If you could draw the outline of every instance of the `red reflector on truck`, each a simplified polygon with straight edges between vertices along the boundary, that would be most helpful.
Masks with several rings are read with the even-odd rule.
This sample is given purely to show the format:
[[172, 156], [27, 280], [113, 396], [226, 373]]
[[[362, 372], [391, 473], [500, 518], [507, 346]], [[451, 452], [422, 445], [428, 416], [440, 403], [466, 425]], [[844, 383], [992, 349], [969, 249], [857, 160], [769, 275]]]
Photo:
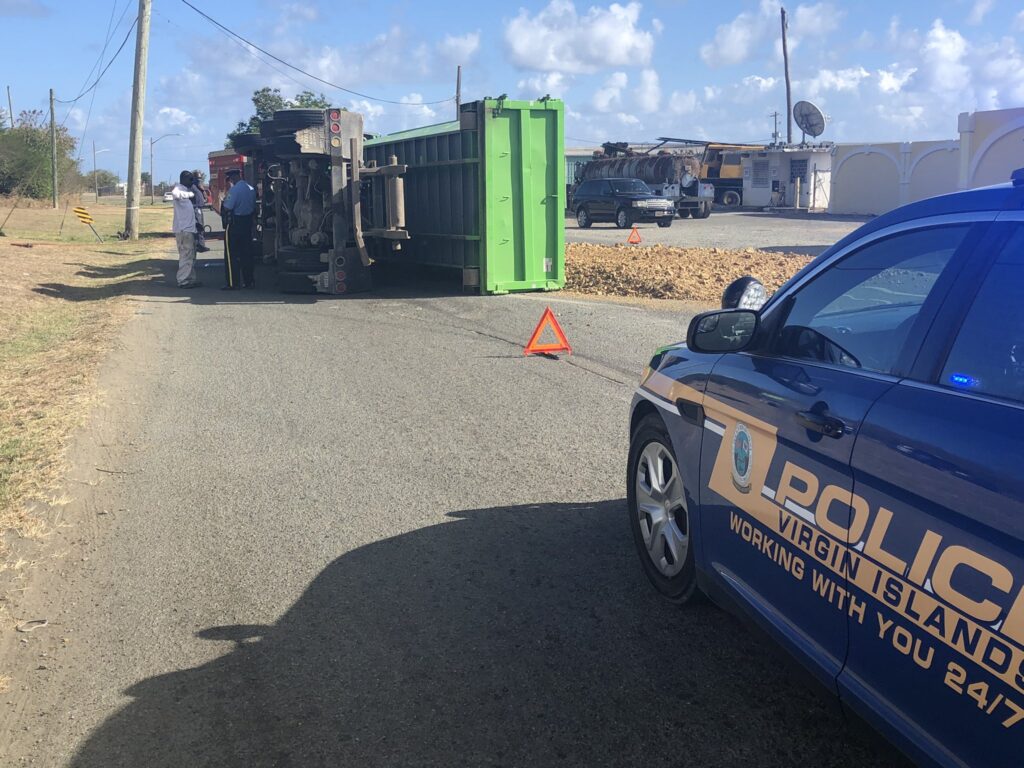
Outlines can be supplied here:
[[339, 133], [340, 131], [340, 125], [337, 123], [332, 122], [330, 126], [330, 129], [332, 133]]
[[340, 117], [340, 111], [336, 110], [332, 110], [330, 113], [330, 119], [333, 120], [338, 120]]

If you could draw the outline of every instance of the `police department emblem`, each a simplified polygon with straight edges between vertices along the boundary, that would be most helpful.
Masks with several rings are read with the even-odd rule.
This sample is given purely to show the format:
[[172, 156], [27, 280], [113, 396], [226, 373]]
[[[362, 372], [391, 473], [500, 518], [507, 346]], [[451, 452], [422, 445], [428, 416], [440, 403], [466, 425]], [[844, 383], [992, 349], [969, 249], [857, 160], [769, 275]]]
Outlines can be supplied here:
[[737, 489], [745, 493], [750, 490], [750, 479], [752, 464], [752, 439], [748, 429], [743, 423], [737, 423], [734, 431], [732, 443], [732, 479]]

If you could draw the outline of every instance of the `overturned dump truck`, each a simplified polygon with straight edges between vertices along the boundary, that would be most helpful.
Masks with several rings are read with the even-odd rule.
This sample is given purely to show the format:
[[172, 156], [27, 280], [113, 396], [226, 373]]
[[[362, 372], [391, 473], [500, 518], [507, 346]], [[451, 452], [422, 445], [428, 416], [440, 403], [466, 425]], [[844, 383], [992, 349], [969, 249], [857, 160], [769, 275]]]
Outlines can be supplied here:
[[701, 160], [690, 153], [664, 150], [653, 153], [634, 152], [625, 142], [613, 143], [609, 142], [602, 145], [605, 157], [597, 157], [582, 167], [581, 173], [576, 180], [577, 184], [587, 180], [607, 178], [630, 178], [642, 180], [657, 194], [675, 201], [677, 214], [681, 217], [706, 218], [710, 215], [715, 194], [714, 185], [700, 182]]
[[[264, 262], [274, 264], [278, 287], [285, 292], [315, 292], [337, 294], [370, 290], [372, 284], [370, 275], [371, 257], [367, 241], [384, 240], [388, 247], [399, 247], [410, 235], [403, 229], [403, 197], [400, 166], [366, 169], [362, 163], [363, 124], [361, 114], [334, 108], [281, 110], [261, 124], [260, 134], [244, 134], [233, 141], [234, 150], [247, 155], [246, 178], [258, 188], [257, 237], [261, 244]], [[381, 201], [375, 209], [363, 205], [364, 197]]]
[[447, 267], [460, 276], [464, 289], [488, 293], [560, 289], [564, 284], [564, 106], [559, 100], [517, 101], [486, 99], [461, 105], [457, 120], [379, 137], [364, 137], [361, 115], [340, 109], [279, 111], [261, 125], [260, 132], [235, 137], [232, 148], [246, 157], [245, 176], [258, 189], [257, 234], [265, 263], [273, 265], [280, 289], [291, 292], [347, 293], [372, 289], [372, 264], [386, 260], [400, 266]]

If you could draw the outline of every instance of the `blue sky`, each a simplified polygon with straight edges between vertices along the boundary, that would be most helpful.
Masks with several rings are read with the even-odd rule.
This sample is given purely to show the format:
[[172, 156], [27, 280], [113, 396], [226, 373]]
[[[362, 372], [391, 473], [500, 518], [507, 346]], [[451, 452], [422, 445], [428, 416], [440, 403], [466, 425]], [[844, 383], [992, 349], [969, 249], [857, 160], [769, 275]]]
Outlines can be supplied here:
[[[304, 88], [324, 91], [339, 104], [364, 113], [368, 129], [383, 132], [450, 119], [454, 104], [423, 104], [453, 95], [456, 65], [462, 63], [464, 100], [504, 93], [514, 97], [557, 96], [567, 103], [567, 146], [610, 140], [646, 140], [662, 135], [707, 137], [725, 141], [767, 141], [771, 136], [773, 111], [785, 111], [777, 1], [715, 3], [669, 0], [622, 3], [553, 1], [509, 3], [391, 0], [276, 2], [249, 0], [256, 12], [231, 13], [243, 4], [193, 0], [194, 4], [248, 39], [326, 80], [399, 104], [362, 99], [322, 86], [231, 41], [178, 0], [154, 0], [145, 136], [179, 133], [156, 146], [156, 177], [165, 180], [183, 167], [205, 167], [207, 151], [222, 148], [224, 134], [251, 111], [250, 92], [264, 85], [278, 86], [288, 96]], [[932, 0], [928, 2], [787, 2], [794, 98], [814, 100], [831, 119], [822, 138], [837, 141], [893, 141], [955, 137], [959, 111], [1024, 106], [1024, 3], [1010, 0]], [[0, 0], [0, 26], [4, 31], [0, 86], [11, 85], [15, 110], [46, 107], [48, 87], [67, 100], [79, 93], [102, 49], [110, 20], [120, 20], [103, 60], [107, 61], [123, 38], [136, 12], [137, 0]], [[84, 169], [91, 169], [91, 141], [111, 151], [99, 156], [100, 166], [126, 174], [133, 38], [98, 86], [91, 110], [88, 96], [57, 114], [77, 136], [85, 138]]]

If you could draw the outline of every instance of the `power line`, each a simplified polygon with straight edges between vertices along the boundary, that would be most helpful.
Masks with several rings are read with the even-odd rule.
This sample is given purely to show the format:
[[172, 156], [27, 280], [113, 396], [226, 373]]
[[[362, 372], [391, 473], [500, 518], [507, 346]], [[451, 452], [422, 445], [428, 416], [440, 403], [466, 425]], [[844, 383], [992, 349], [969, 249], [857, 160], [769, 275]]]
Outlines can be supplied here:
[[88, 93], [98, 86], [103, 77], [122, 51], [136, 26], [138, 22], [138, 18], [136, 17], [119, 47], [112, 58], [103, 69], [93, 84], [72, 99], [68, 100], [55, 99], [56, 102], [63, 104], [72, 104], [76, 102]]
[[250, 41], [234, 32], [199, 9], [187, 0], [180, 0], [186, 5], [208, 21], [249, 46], [282, 64], [316, 81], [335, 89], [346, 93], [373, 101], [397, 105], [417, 107], [421, 106], [443, 104], [454, 100], [454, 96], [440, 100], [425, 102], [410, 102], [393, 100], [376, 97], [340, 86], [310, 73], [261, 48]]
[[[256, 53], [255, 53], [251, 47], [244, 44], [223, 30], [218, 28], [217, 31], [227, 40], [258, 62], [272, 69], [283, 77], [303, 88], [308, 88], [309, 84], [301, 81], [292, 76], [284, 70], [267, 61]], [[187, 30], [154, 8], [154, 13], [159, 16], [165, 21], [183, 31], [188, 32]]]

